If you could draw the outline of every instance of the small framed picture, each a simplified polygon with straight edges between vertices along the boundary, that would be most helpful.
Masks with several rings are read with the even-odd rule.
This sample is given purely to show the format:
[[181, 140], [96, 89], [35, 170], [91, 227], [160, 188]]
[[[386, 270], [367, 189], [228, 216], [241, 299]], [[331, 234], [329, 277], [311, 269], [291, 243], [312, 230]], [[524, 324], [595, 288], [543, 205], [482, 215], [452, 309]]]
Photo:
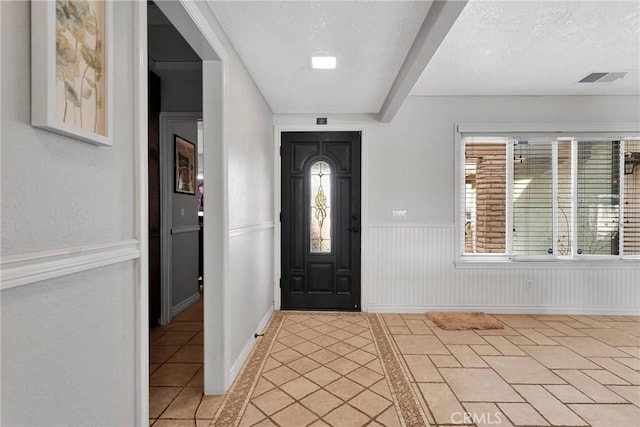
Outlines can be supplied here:
[[175, 154], [175, 192], [194, 195], [196, 194], [196, 155], [195, 144], [179, 136], [174, 134]]
[[113, 145], [113, 34], [112, 1], [94, 0], [64, 0], [40, 1], [32, 0], [31, 5], [31, 28], [32, 32], [31, 59], [31, 125], [90, 143], [109, 146]]

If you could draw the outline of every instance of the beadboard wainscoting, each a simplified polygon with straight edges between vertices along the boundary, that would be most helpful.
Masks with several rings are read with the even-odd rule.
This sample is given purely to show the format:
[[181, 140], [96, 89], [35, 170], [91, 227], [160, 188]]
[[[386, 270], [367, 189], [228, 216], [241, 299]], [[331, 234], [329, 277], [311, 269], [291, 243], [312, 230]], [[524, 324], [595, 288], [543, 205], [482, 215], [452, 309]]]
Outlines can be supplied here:
[[367, 228], [364, 274], [368, 291], [368, 312], [476, 311], [503, 313], [639, 314], [640, 310], [640, 261], [600, 264], [593, 262], [556, 263], [556, 265], [512, 262], [504, 266], [455, 268], [455, 226], [451, 224], [437, 225], [431, 224], [385, 223], [370, 222]]

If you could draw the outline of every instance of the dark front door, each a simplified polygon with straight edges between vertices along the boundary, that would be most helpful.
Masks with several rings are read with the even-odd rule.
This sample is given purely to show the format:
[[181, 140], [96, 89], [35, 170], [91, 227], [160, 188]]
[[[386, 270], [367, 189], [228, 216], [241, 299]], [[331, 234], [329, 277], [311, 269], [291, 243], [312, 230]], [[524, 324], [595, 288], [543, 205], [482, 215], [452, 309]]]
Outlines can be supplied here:
[[284, 132], [281, 139], [282, 151], [282, 260], [281, 305], [282, 309], [360, 310], [360, 263], [361, 235], [360, 230], [361, 204], [361, 132]]

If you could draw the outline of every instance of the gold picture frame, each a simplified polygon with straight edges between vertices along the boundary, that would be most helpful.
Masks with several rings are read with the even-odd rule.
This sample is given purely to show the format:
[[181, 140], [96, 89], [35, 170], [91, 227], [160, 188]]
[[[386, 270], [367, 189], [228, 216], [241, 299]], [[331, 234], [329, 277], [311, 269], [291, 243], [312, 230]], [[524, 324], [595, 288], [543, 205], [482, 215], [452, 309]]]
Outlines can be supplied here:
[[174, 141], [175, 183], [174, 192], [192, 195], [196, 195], [196, 155], [195, 144], [175, 134], [174, 135]]

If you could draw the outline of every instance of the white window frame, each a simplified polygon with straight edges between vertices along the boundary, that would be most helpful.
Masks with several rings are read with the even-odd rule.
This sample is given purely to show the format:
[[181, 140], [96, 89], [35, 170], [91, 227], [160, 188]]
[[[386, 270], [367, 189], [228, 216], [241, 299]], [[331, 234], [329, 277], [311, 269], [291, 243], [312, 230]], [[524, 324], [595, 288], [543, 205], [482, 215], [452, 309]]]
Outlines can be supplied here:
[[[557, 141], [561, 139], [572, 139], [572, 157], [577, 156], [577, 140], [585, 138], [591, 140], [617, 140], [640, 139], [640, 123], [580, 124], [479, 124], [458, 123], [454, 125], [455, 143], [455, 225], [456, 232], [455, 245], [455, 264], [457, 268], [528, 268], [533, 265], [554, 268], [614, 268], [627, 267], [635, 269], [640, 268], [640, 255], [624, 255], [622, 243], [620, 243], [620, 255], [578, 255], [573, 253], [568, 256], [557, 256]], [[506, 228], [506, 254], [464, 254], [465, 244], [465, 169], [466, 159], [464, 145], [467, 137], [491, 137], [509, 140], [515, 138], [532, 139], [549, 138], [553, 141], [552, 149], [553, 177], [553, 255], [517, 256], [509, 255], [513, 242], [512, 235], [509, 231], [513, 218], [512, 211], [513, 189], [511, 184], [513, 180], [513, 164], [507, 161]], [[571, 211], [573, 231], [576, 229], [576, 220], [577, 193], [573, 187], [577, 185], [577, 163], [572, 161], [572, 189], [573, 199]], [[621, 147], [620, 179], [621, 197], [624, 190], [624, 142]], [[619, 230], [620, 241], [624, 243], [623, 202], [622, 197], [619, 212]], [[507, 142], [507, 159], [513, 151], [513, 145]], [[576, 247], [577, 233], [572, 232], [572, 248]]]

